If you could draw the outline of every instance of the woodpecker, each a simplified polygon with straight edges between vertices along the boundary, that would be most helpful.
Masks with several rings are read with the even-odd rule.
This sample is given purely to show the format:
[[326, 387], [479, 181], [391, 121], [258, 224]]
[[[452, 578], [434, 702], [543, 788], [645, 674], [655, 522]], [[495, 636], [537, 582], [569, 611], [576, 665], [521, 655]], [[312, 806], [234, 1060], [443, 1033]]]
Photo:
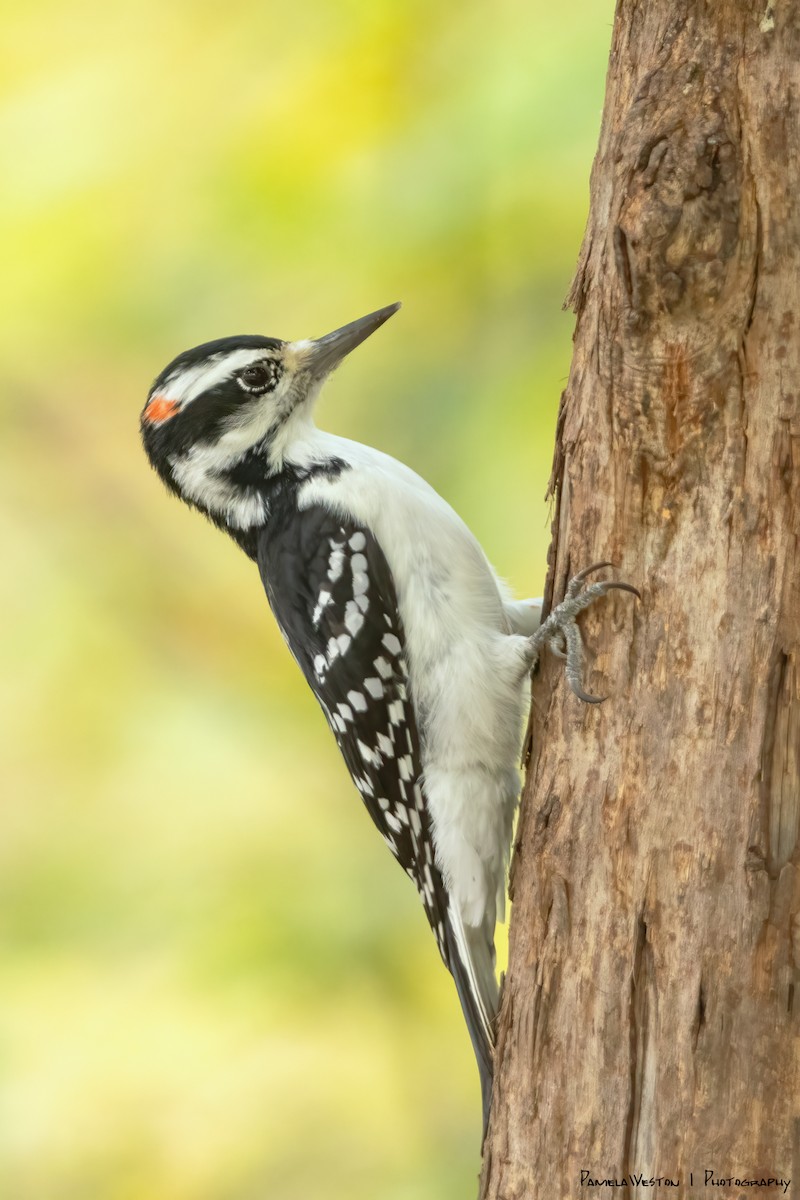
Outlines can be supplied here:
[[504, 907], [506, 873], [520, 783], [518, 767], [527, 680], [545, 644], [566, 659], [567, 682], [583, 701], [598, 702], [582, 689], [578, 613], [613, 587], [639, 594], [628, 584], [610, 581], [585, 584], [593, 565], [571, 581], [564, 601], [541, 623], [541, 600], [514, 601], [475, 538], [451, 507], [416, 473], [382, 452], [317, 429], [312, 410], [324, 381], [343, 359], [401, 307], [394, 303], [315, 340], [288, 341], [256, 335], [225, 337], [180, 353], [155, 380], [140, 418], [144, 446], [151, 463], [169, 489], [231, 536], [256, 564], [272, 611], [292, 654], [320, 704], [364, 804], [388, 847], [416, 887], [445, 965], [452, 974], [479, 1067], [485, 1134], [490, 1099], [497, 991], [493, 932]]

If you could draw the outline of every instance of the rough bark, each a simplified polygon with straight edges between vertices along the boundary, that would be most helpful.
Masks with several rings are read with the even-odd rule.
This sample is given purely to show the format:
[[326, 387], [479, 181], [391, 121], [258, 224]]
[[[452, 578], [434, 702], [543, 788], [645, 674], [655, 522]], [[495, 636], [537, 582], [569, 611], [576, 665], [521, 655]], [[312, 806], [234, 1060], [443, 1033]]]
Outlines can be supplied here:
[[800, 1190], [800, 868], [800, 104], [800, 4], [716, 0], [618, 0], [599, 149], [592, 173], [590, 217], [570, 298], [577, 312], [573, 363], [559, 418], [552, 486], [556, 505], [549, 582], [556, 597], [573, 571], [605, 557], [644, 592], [640, 606], [621, 594], [599, 603], [581, 621], [594, 657], [591, 690], [612, 694], [606, 705], [590, 708], [568, 694], [558, 661], [546, 661], [533, 686], [533, 747], [515, 851], [510, 956], [500, 1020], [494, 1099], [480, 1194], [488, 1200], [585, 1195], [580, 1176], [627, 1181], [612, 1194], [633, 1194], [632, 1173], [681, 1180], [671, 1195], [754, 1195], [753, 1187], [707, 1190], [705, 1172], [742, 1179], [782, 1176]]

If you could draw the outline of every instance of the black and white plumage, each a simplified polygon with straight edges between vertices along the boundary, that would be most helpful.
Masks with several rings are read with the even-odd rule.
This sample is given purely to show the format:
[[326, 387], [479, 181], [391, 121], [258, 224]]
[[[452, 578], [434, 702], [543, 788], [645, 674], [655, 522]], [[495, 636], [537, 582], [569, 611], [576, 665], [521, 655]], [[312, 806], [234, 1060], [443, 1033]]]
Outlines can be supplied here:
[[270, 604], [286, 640], [324, 712], [361, 798], [386, 844], [416, 886], [445, 964], [454, 974], [485, 1084], [491, 1079], [491, 1040], [495, 998], [493, 989], [482, 988], [466, 978], [457, 942], [465, 935], [450, 910], [448, 894], [436, 861], [431, 820], [424, 793], [422, 755], [406, 655], [406, 639], [391, 571], [374, 535], [366, 528], [317, 504], [304, 510], [291, 505], [274, 514], [269, 527], [258, 536], [257, 560]]
[[543, 644], [567, 646], [569, 682], [580, 693], [580, 640], [574, 616], [615, 583], [582, 586], [582, 577], [539, 630], [541, 601], [511, 601], [472, 534], [446, 502], [414, 472], [381, 452], [317, 430], [310, 413], [323, 381], [342, 359], [398, 309], [394, 304], [315, 341], [288, 342], [256, 336], [225, 338], [181, 354], [155, 380], [142, 416], [142, 436], [150, 460], [170, 489], [229, 533], [256, 563], [278, 625], [327, 719], [372, 820], [419, 892], [443, 959], [454, 978], [480, 1070], [485, 1130], [491, 1089], [493, 1036], [498, 996], [494, 967], [494, 929], [504, 903], [506, 870], [519, 784], [517, 772], [526, 680]]

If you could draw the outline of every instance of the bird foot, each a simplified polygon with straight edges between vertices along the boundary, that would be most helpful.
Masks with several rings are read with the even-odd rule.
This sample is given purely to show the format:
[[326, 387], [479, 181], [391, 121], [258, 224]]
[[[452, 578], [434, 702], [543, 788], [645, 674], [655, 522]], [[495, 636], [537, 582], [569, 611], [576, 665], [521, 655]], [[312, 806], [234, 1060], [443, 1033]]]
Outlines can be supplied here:
[[582, 684], [583, 646], [581, 635], [576, 621], [577, 615], [612, 589], [629, 592], [641, 599], [639, 591], [631, 585], [623, 582], [603, 581], [584, 586], [587, 577], [599, 569], [614, 565], [608, 562], [592, 564], [576, 575], [570, 580], [564, 600], [553, 610], [529, 641], [532, 658], [530, 670], [535, 668], [542, 648], [546, 643], [556, 656], [566, 660], [565, 672], [570, 688], [578, 698], [587, 703], [596, 704], [603, 702], [607, 698], [591, 695], [584, 690]]

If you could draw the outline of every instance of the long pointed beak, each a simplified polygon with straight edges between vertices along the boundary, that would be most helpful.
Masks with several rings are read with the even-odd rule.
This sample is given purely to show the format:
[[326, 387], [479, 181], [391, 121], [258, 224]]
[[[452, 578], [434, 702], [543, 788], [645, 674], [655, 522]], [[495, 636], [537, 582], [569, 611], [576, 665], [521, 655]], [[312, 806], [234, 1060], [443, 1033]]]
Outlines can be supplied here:
[[317, 339], [308, 342], [304, 348], [303, 365], [316, 379], [321, 379], [328, 374], [354, 349], [364, 341], [391, 317], [401, 307], [400, 303], [395, 303], [369, 314]]

